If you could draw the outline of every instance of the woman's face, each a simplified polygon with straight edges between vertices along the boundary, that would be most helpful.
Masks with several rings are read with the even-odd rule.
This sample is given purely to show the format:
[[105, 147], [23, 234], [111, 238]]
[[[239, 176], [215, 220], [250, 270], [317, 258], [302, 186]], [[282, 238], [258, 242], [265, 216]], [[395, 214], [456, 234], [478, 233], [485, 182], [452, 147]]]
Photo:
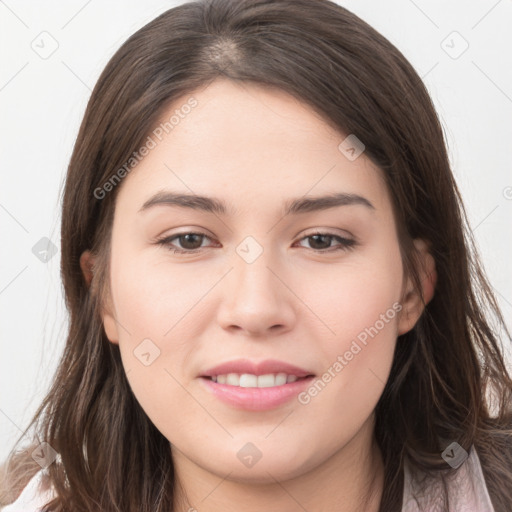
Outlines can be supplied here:
[[[299, 476], [320, 465], [363, 432], [371, 432], [373, 412], [389, 374], [397, 335], [410, 330], [418, 316], [401, 297], [407, 291], [390, 199], [381, 174], [356, 141], [334, 130], [310, 109], [284, 92], [219, 80], [174, 103], [145, 144], [140, 163], [123, 179], [116, 203], [111, 252], [111, 299], [102, 316], [109, 341], [118, 344], [131, 389], [150, 419], [173, 446], [173, 456], [219, 476], [260, 482]], [[212, 210], [204, 200], [188, 200], [188, 206], [164, 199], [166, 194], [206, 196], [226, 210]], [[340, 194], [338, 204], [305, 202], [323, 196]], [[300, 373], [285, 365], [298, 366], [306, 377], [295, 382], [287, 376]], [[217, 374], [246, 374], [239, 383], [237, 375], [210, 379]], [[233, 361], [234, 367], [217, 370], [213, 367]], [[172, 253], [173, 247], [190, 253]]]

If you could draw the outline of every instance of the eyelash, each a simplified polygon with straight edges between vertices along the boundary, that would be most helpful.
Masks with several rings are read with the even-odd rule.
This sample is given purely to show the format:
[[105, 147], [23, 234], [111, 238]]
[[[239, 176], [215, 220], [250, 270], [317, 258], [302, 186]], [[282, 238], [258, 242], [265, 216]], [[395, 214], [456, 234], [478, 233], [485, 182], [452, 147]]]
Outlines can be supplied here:
[[[358, 244], [355, 240], [342, 237], [331, 233], [319, 232], [314, 232], [300, 239], [299, 241], [316, 236], [330, 237], [330, 238], [335, 239], [340, 242], [340, 245], [334, 248], [322, 249], [309, 249], [316, 253], [327, 253], [352, 250]], [[156, 244], [163, 246], [173, 253], [182, 254], [194, 254], [200, 251], [202, 248], [191, 249], [187, 250], [174, 248], [170, 245], [173, 240], [178, 239], [187, 235], [195, 235], [204, 237], [208, 239], [212, 239], [207, 235], [200, 232], [184, 232], [161, 238], [155, 241]]]

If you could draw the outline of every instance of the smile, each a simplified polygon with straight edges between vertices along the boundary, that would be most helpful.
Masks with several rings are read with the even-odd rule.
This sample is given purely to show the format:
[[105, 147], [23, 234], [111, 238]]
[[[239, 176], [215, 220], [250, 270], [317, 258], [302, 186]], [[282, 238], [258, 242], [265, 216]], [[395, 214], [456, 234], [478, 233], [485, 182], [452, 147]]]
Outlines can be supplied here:
[[[198, 379], [213, 396], [228, 406], [247, 411], [265, 411], [277, 408], [293, 400], [310, 385], [315, 376], [311, 375], [299, 378], [293, 375], [281, 374], [272, 374], [256, 376], [252, 374], [227, 374], [214, 377], [202, 377]], [[219, 376], [223, 381], [223, 376], [233, 384], [218, 382]], [[263, 386], [258, 386], [258, 378], [263, 378], [262, 382]], [[281, 384], [286, 376], [287, 382]]]
[[224, 384], [232, 386], [248, 388], [266, 388], [270, 387], [281, 386], [285, 384], [294, 382], [299, 379], [297, 376], [291, 374], [281, 373], [273, 374], [257, 375], [246, 373], [241, 374], [233, 373], [211, 376], [211, 380], [220, 384]]

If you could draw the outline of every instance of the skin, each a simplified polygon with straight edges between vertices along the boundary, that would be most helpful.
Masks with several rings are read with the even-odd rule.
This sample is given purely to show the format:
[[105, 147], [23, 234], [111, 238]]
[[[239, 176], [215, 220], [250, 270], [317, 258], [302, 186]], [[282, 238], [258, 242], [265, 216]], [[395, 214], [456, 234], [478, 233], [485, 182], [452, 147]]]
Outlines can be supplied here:
[[[199, 103], [124, 179], [117, 197], [112, 236], [110, 295], [104, 306], [103, 322], [108, 340], [119, 345], [124, 367], [134, 394], [153, 423], [169, 441], [180, 489], [175, 502], [176, 510], [220, 511], [301, 510], [378, 511], [384, 478], [381, 453], [374, 441], [374, 410], [389, 375], [397, 336], [411, 330], [425, 307], [409, 279], [404, 279], [394, 218], [389, 195], [380, 170], [363, 154], [351, 162], [337, 147], [346, 136], [333, 128], [307, 106], [281, 91], [219, 80], [175, 102], [161, 119], [166, 119], [192, 95]], [[258, 361], [271, 358], [287, 361], [321, 376], [366, 328], [370, 327], [397, 302], [402, 308], [307, 405], [294, 399], [275, 409], [262, 412], [242, 411], [226, 404], [207, 392], [198, 377], [202, 371], [222, 362], [243, 357]], [[225, 200], [237, 214], [223, 216], [163, 204], [138, 213], [145, 200], [161, 189], [212, 196]], [[352, 205], [282, 217], [282, 206], [285, 199], [339, 192], [356, 193], [368, 199], [376, 209]], [[429, 302], [435, 285], [435, 266], [424, 241], [416, 240], [422, 263], [424, 301]], [[155, 243], [156, 238], [194, 231], [208, 235], [191, 241], [173, 239], [174, 248], [202, 247], [193, 255], [173, 254], [169, 249]], [[353, 249], [333, 252], [337, 239], [315, 241], [309, 238], [315, 229], [358, 241]], [[252, 236], [264, 250], [250, 265], [235, 250], [246, 236]], [[160, 349], [160, 355], [147, 367], [132, 352], [147, 337]], [[255, 466], [245, 467], [236, 454], [249, 441], [263, 454]], [[93, 257], [87, 250], [80, 260], [87, 280]]]

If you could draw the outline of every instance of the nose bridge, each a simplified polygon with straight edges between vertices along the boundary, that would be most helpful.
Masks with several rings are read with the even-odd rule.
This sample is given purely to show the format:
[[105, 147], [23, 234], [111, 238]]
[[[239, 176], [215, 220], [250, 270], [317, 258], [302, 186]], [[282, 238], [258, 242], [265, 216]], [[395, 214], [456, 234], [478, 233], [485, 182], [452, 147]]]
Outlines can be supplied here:
[[224, 297], [219, 320], [226, 327], [235, 325], [247, 331], [264, 331], [276, 325], [289, 325], [293, 318], [293, 312], [289, 293], [277, 275], [279, 266], [276, 261], [272, 250], [265, 247], [253, 237], [246, 237], [235, 249], [236, 253], [233, 257], [233, 271], [229, 273], [228, 279], [229, 285], [228, 290], [229, 297]]
[[232, 279], [235, 280], [234, 289], [235, 296], [246, 301], [256, 304], [267, 302], [279, 292], [276, 288], [278, 284], [275, 276], [270, 269], [276, 265], [273, 251], [269, 247], [265, 247], [252, 236], [247, 236], [235, 249], [236, 254], [233, 259], [234, 269]]

